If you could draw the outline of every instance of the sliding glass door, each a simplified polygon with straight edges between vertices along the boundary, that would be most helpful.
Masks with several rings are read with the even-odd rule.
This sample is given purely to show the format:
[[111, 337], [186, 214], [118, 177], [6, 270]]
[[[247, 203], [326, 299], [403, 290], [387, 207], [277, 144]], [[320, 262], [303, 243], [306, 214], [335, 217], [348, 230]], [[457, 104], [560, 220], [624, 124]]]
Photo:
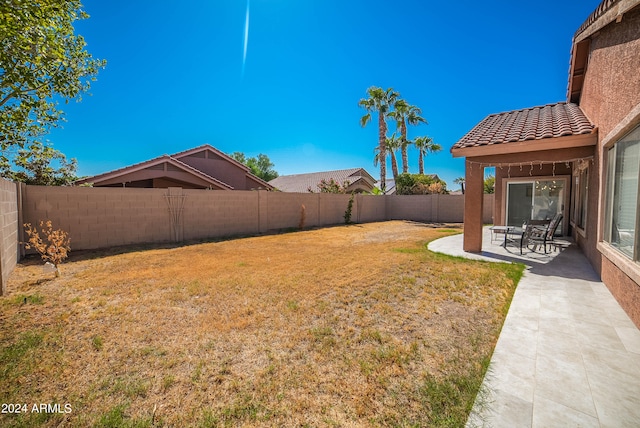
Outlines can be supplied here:
[[[551, 219], [558, 213], [564, 213], [565, 195], [565, 179], [541, 179], [543, 180], [521, 181], [513, 181], [507, 182], [506, 218], [506, 224], [510, 226], [521, 227], [523, 223], [529, 220], [540, 220]], [[558, 232], [562, 233], [564, 220], [558, 228]]]

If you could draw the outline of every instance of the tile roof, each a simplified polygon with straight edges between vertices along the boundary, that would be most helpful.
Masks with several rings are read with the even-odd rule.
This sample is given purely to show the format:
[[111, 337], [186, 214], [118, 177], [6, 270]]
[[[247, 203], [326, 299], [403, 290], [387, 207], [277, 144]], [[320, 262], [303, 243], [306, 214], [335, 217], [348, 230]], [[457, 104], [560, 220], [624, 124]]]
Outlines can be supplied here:
[[577, 30], [574, 35], [574, 39], [576, 38], [592, 24], [612, 8], [612, 6], [619, 2], [621, 0], [603, 0], [585, 21]]
[[165, 162], [169, 162], [186, 171], [198, 176], [206, 181], [226, 189], [234, 190], [234, 187], [184, 162], [180, 159], [188, 155], [206, 150], [210, 150], [229, 162], [244, 170], [246, 175], [258, 183], [263, 184], [268, 189], [272, 188], [267, 182], [256, 176], [251, 172], [250, 168], [227, 155], [209, 144], [205, 144], [191, 149], [186, 150], [170, 155], [164, 155], [131, 165], [93, 176], [83, 178], [74, 182], [76, 185], [109, 179], [115, 176], [122, 175], [150, 167]]
[[576, 104], [560, 102], [559, 103], [490, 115], [483, 120], [464, 136], [453, 146], [451, 150], [510, 143], [586, 134], [591, 134], [595, 127]]
[[161, 156], [145, 161], [124, 167], [104, 173], [93, 176], [83, 178], [75, 181], [74, 184], [92, 183], [96, 181], [102, 181], [132, 172], [141, 170], [156, 165], [168, 162], [203, 179], [226, 189], [233, 190], [233, 187], [177, 159], [165, 154]]
[[375, 179], [362, 168], [352, 168], [350, 169], [328, 171], [300, 174], [280, 176], [270, 181], [269, 184], [281, 191], [285, 192], [308, 193], [309, 186], [314, 192], [318, 191], [317, 185], [322, 179], [329, 180], [332, 178], [336, 181], [341, 184], [348, 180], [351, 185], [362, 179], [368, 182], [373, 189]]

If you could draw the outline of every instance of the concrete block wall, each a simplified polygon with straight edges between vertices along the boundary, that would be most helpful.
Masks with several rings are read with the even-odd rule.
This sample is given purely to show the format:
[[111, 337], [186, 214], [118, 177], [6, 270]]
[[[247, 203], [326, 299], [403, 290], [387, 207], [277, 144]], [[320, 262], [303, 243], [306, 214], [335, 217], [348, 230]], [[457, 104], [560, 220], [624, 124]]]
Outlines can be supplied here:
[[[70, 234], [72, 250], [107, 248], [115, 246], [145, 243], [160, 243], [262, 233], [280, 229], [297, 228], [300, 222], [302, 205], [305, 205], [305, 227], [325, 226], [343, 223], [350, 195], [290, 193], [259, 191], [215, 191], [174, 188], [164, 189], [63, 187], [28, 186], [0, 179], [0, 292], [5, 293], [6, 280], [16, 264], [21, 252], [20, 240], [25, 240], [23, 222], [38, 226], [41, 220], [51, 220], [54, 228], [66, 230]], [[371, 195], [355, 195], [352, 211], [352, 221], [360, 223], [398, 219], [426, 222], [463, 222], [464, 197], [460, 195], [375, 196]], [[492, 223], [494, 195], [484, 195], [484, 223]]]
[[42, 220], [51, 220], [54, 228], [66, 230], [71, 237], [71, 249], [92, 249], [147, 242], [169, 242], [171, 238], [171, 225], [165, 189], [106, 188], [27, 186], [23, 198], [23, 214], [24, 222], [36, 225]]
[[[305, 227], [323, 226], [343, 223], [350, 195], [289, 193], [258, 191], [212, 191], [175, 188], [163, 189], [60, 187], [24, 186], [22, 213], [24, 221], [36, 225], [41, 220], [51, 220], [55, 228], [61, 228], [70, 234], [72, 249], [92, 249], [140, 243], [159, 243], [261, 233], [280, 229], [297, 228], [300, 222], [302, 205], [305, 205]], [[464, 197], [460, 195], [437, 195], [389, 196], [355, 195], [352, 211], [352, 222], [370, 222], [396, 219], [426, 222], [463, 222]], [[486, 223], [491, 222], [492, 199], [485, 201]], [[489, 199], [494, 195], [484, 195]]]
[[188, 240], [213, 238], [227, 236], [259, 233], [261, 223], [259, 214], [260, 204], [258, 192], [242, 191], [225, 192], [221, 191], [183, 190], [184, 197], [184, 204], [182, 216], [182, 223], [184, 230], [184, 239]]
[[16, 183], [11, 182], [4, 179], [0, 179], [0, 295], [6, 294], [6, 282], [10, 273], [15, 267], [18, 259], [19, 241], [18, 233], [19, 229], [18, 224], [18, 189]]
[[[320, 225], [324, 214], [321, 210], [320, 198], [318, 194], [314, 194], [274, 192], [259, 191], [260, 197], [267, 201], [267, 211], [260, 213], [261, 217], [265, 214], [266, 218], [265, 229], [260, 231], [263, 232], [274, 230], [298, 227], [301, 216], [302, 205], [305, 205], [305, 227], [312, 227]], [[335, 196], [344, 196], [342, 195], [332, 195]]]
[[352, 221], [359, 223], [363, 223], [381, 221], [387, 220], [386, 203], [386, 197], [384, 197], [373, 195], [364, 195], [360, 194], [355, 196], [353, 209], [352, 212]]

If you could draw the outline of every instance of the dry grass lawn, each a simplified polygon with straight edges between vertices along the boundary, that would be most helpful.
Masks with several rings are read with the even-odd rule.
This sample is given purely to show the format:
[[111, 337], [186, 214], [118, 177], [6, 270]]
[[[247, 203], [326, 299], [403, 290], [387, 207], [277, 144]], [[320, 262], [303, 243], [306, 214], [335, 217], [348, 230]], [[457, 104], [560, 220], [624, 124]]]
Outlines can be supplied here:
[[[11, 277], [8, 296], [0, 298], [0, 403], [27, 403], [30, 411], [22, 416], [0, 414], [0, 426], [139, 426], [314, 426], [463, 426], [480, 384], [522, 267], [515, 265], [482, 263], [434, 254], [424, 247], [430, 240], [460, 231], [407, 222], [391, 222], [346, 226], [161, 249], [149, 249], [118, 254], [87, 253], [64, 263], [60, 279], [42, 273], [41, 261], [33, 259], [17, 267]], [[33, 403], [70, 404], [69, 414], [31, 413]]]

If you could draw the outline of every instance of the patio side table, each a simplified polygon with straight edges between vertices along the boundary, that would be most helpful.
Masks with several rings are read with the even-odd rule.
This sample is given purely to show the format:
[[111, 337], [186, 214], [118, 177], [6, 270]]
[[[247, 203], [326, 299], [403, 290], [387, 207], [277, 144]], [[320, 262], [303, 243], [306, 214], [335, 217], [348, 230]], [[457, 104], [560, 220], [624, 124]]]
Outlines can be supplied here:
[[497, 240], [498, 235], [503, 234], [504, 236], [504, 240], [502, 246], [506, 248], [509, 233], [513, 232], [514, 227], [510, 226], [491, 226], [490, 229], [492, 233], [492, 237], [491, 241], [492, 243], [498, 240], [498, 238]]

